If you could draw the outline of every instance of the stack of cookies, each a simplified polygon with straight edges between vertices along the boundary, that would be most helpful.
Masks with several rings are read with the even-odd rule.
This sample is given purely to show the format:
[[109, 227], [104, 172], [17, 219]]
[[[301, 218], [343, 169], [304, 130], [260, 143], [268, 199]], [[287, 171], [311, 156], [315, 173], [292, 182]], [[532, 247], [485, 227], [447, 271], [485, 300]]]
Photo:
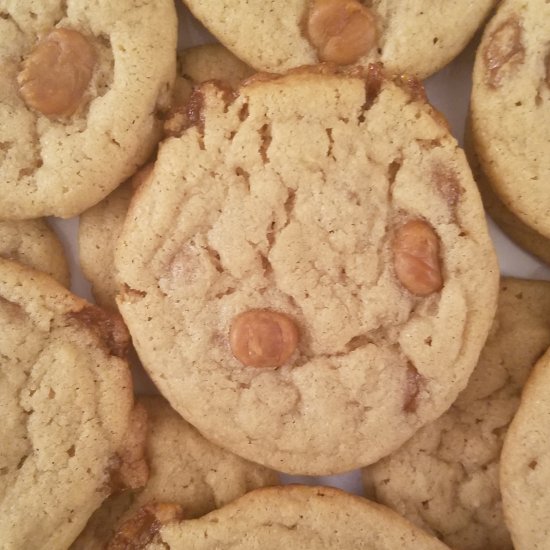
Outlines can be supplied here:
[[[4, 427], [0, 433], [0, 549], [329, 549], [508, 549], [550, 549], [550, 434], [548, 430], [550, 363], [550, 283], [500, 277], [476, 180], [489, 210], [524, 245], [544, 259], [547, 225], [544, 184], [548, 176], [549, 58], [550, 5], [541, 0], [484, 0], [456, 3], [337, 0], [186, 0], [187, 8], [221, 43], [177, 51], [178, 17], [174, 0], [53, 0], [46, 2], [0, 0], [0, 391]], [[491, 14], [476, 56], [466, 160], [443, 115], [429, 104], [421, 81], [455, 58]], [[92, 287], [96, 306], [70, 292], [68, 262], [46, 216], [80, 217], [78, 261]], [[280, 485], [279, 473], [322, 477], [361, 468], [367, 499], [324, 486]], [[160, 395], [136, 396], [131, 376], [137, 357]]]

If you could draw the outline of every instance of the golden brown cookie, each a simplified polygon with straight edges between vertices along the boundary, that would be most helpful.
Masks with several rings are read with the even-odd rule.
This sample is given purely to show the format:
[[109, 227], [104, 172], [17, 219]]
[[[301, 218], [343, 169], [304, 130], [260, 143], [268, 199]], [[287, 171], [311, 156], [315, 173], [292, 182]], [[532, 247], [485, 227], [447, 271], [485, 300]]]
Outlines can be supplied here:
[[498, 478], [500, 454], [507, 429], [516, 412], [523, 386], [534, 364], [550, 344], [550, 282], [503, 278], [496, 317], [489, 337], [467, 386], [450, 409], [437, 420], [422, 429], [397, 451], [364, 471], [365, 488], [378, 501], [390, 507], [457, 550], [512, 550], [512, 543], [504, 521]]
[[141, 443], [144, 426], [133, 406], [132, 382], [125, 356], [129, 336], [120, 317], [106, 313], [72, 294], [48, 276], [11, 261], [0, 259], [0, 414], [4, 423], [0, 435], [0, 527], [2, 548], [46, 548], [54, 550], [67, 548], [85, 525], [90, 515], [113, 490], [143, 484], [148, 474], [142, 460]]
[[467, 383], [492, 322], [498, 287], [498, 272], [478, 193], [463, 153], [437, 113], [426, 103], [416, 82], [386, 79], [375, 66], [366, 74], [336, 74], [322, 67], [272, 79], [256, 78], [232, 93], [212, 82], [201, 86], [190, 99], [188, 120], [196, 122], [179, 137], [163, 142], [151, 178], [134, 196], [117, 249], [116, 270], [124, 289], [117, 300], [144, 366], [173, 407], [212, 441], [248, 459], [288, 473], [323, 474], [349, 470], [373, 462], [397, 448], [419, 428], [444, 413]]

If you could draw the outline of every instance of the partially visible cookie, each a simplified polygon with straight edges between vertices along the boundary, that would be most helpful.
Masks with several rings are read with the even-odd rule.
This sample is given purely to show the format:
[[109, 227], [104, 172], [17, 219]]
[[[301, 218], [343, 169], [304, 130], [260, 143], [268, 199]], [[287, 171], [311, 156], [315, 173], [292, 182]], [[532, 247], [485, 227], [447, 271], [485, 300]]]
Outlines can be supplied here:
[[46, 548], [54, 550], [67, 548], [83, 528], [91, 514], [114, 489], [143, 484], [148, 474], [143, 464], [140, 443], [144, 426], [133, 410], [132, 382], [125, 356], [128, 345], [128, 334], [120, 318], [106, 313], [72, 294], [49, 276], [8, 260], [0, 259], [0, 416], [3, 420], [0, 435], [0, 526], [2, 548]]
[[514, 279], [502, 279], [498, 309], [492, 330], [468, 385], [447, 413], [421, 430], [396, 452], [363, 471], [366, 488], [379, 502], [389, 506], [457, 550], [511, 550], [512, 543], [504, 522], [498, 481], [499, 459], [505, 434], [519, 404], [520, 393], [533, 365], [550, 344], [550, 282]]
[[[410, 550], [443, 550], [447, 547], [390, 510], [365, 499], [328, 487], [307, 487], [298, 485], [261, 489], [251, 492], [232, 503], [199, 519], [191, 520], [178, 518], [182, 512], [170, 507], [150, 506], [135, 518], [134, 523], [127, 523], [124, 528], [109, 544], [108, 550], [120, 550], [130, 547], [135, 550], [169, 548], [173, 550], [195, 549], [199, 550], [279, 550], [283, 548], [306, 550], [394, 550], [401, 547]], [[144, 528], [148, 525], [155, 527], [146, 532]]]
[[420, 78], [427, 77], [448, 63], [463, 49], [495, 4], [495, 0], [470, 0], [459, 2], [428, 0], [416, 0], [404, 2], [400, 0], [294, 0], [283, 2], [275, 0], [183, 0], [192, 12], [223, 44], [256, 70], [281, 73], [297, 66], [315, 64], [322, 61], [344, 65], [355, 64], [364, 66], [371, 62], [381, 61], [390, 72], [413, 74]]
[[75, 216], [105, 197], [147, 160], [161, 136], [163, 114], [169, 107], [176, 66], [177, 18], [173, 0], [109, 0], [69, 2], [57, 0], [46, 2], [0, 0], [0, 129], [0, 219], [26, 219], [49, 215], [64, 217]]
[[[92, 290], [97, 303], [110, 309], [116, 309], [115, 297], [117, 292], [117, 286], [114, 275], [114, 247], [122, 228], [130, 200], [135, 190], [150, 173], [152, 165], [148, 164], [102, 201], [81, 215], [79, 230], [79, 247], [81, 267], [86, 277], [92, 284]], [[237, 86], [239, 82], [252, 74], [252, 70], [221, 45], [212, 44], [189, 48], [178, 53], [179, 65], [174, 94], [174, 103], [183, 104], [188, 100], [194, 85], [207, 80], [220, 80], [226, 82], [231, 86]]]
[[150, 473], [148, 483], [143, 490], [113, 496], [92, 516], [85, 529], [71, 548], [75, 550], [100, 550], [111, 539], [122, 523], [131, 517], [149, 502], [172, 502], [181, 506], [186, 519], [198, 517], [224, 505], [255, 488], [277, 484], [277, 475], [273, 472], [255, 464], [246, 461], [211, 444], [186, 422], [161, 397], [142, 397], [138, 399], [148, 412], [148, 431], [146, 453]]
[[7, 259], [16, 260], [37, 270], [47, 273], [67, 288], [70, 284], [70, 274], [68, 265], [62, 245], [52, 229], [47, 224], [44, 220], [38, 219], [37, 220], [15, 221], [0, 221], [0, 256]]
[[486, 29], [477, 53], [474, 70], [471, 103], [471, 127], [474, 146], [487, 180], [503, 205], [528, 227], [546, 239], [550, 238], [550, 157], [548, 153], [550, 145], [550, 47], [547, 40], [550, 35], [550, 4], [544, 0], [504, 0]]
[[516, 550], [548, 550], [550, 546], [550, 428], [550, 352], [547, 352], [537, 363], [523, 391], [519, 408], [505, 438], [501, 461], [500, 479], [506, 522], [511, 534]]
[[465, 151], [468, 157], [472, 171], [482, 198], [485, 208], [491, 217], [508, 236], [523, 248], [550, 265], [550, 241], [539, 233], [527, 225], [507, 208], [493, 189], [482, 169], [479, 158], [474, 149], [470, 132], [467, 126], [464, 142]]

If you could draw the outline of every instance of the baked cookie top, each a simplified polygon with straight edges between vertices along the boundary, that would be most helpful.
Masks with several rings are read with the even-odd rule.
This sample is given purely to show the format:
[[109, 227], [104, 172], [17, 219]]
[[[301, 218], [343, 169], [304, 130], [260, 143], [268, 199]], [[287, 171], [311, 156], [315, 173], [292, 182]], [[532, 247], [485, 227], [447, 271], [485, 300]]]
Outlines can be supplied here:
[[10, 221], [0, 221], [0, 256], [4, 258], [18, 261], [35, 269], [49, 274], [66, 288], [70, 285], [70, 276], [69, 269], [62, 245], [54, 232], [44, 220]]
[[0, 218], [9, 219], [33, 218], [45, 215], [74, 216], [101, 200], [148, 158], [160, 136], [162, 112], [169, 107], [171, 89], [175, 76], [175, 56], [177, 28], [176, 12], [172, 0], [71, 1], [51, 0], [45, 2], [0, 0], [0, 62], [2, 66], [0, 84]]
[[71, 548], [75, 550], [100, 550], [112, 538], [122, 523], [133, 516], [145, 505], [152, 501], [177, 503], [183, 510], [185, 518], [189, 519], [201, 516], [234, 500], [252, 489], [277, 484], [277, 475], [272, 471], [244, 460], [213, 445], [186, 422], [160, 397], [139, 397], [139, 401], [145, 408], [148, 415], [148, 431], [146, 447], [146, 454], [149, 467], [149, 481], [143, 490], [115, 495], [105, 502], [91, 518], [83, 532]]
[[521, 391], [533, 365], [550, 344], [550, 282], [503, 278], [496, 317], [489, 337], [467, 387], [444, 415], [418, 432], [400, 449], [364, 471], [365, 488], [380, 502], [389, 506], [428, 532], [435, 534], [451, 547], [460, 550], [499, 550], [512, 549], [512, 543], [504, 521], [498, 480], [499, 460], [505, 433], [518, 407]]
[[[139, 541], [137, 536], [142, 534], [136, 524], [126, 526], [126, 534], [131, 533], [135, 537], [127, 539], [122, 532], [107, 546], [108, 550], [117, 550], [130, 547], [140, 549], [166, 548], [172, 550], [187, 548], [224, 550], [229, 549], [256, 550], [263, 549], [298, 548], [306, 550], [337, 549], [392, 550], [396, 548], [431, 550], [443, 550], [448, 547], [411, 524], [390, 510], [367, 500], [335, 489], [323, 487], [286, 486], [261, 489], [251, 492], [232, 503], [199, 519], [167, 522], [164, 526], [161, 517], [156, 525], [157, 533], [151, 532]], [[143, 514], [136, 522], [146, 518]]]
[[[81, 267], [86, 277], [92, 284], [93, 293], [96, 300], [102, 307], [116, 309], [115, 297], [117, 292], [117, 286], [114, 274], [114, 247], [120, 233], [130, 200], [134, 191], [148, 175], [151, 168], [150, 164], [144, 167], [127, 182], [120, 186], [104, 200], [82, 214], [79, 227], [79, 248]], [[252, 74], [252, 70], [220, 44], [210, 44], [182, 50], [178, 55], [178, 77], [176, 81], [174, 93], [174, 104], [181, 104], [187, 101], [195, 84], [209, 80], [221, 80], [227, 82], [232, 86], [237, 86], [239, 82]]]
[[[125, 460], [133, 443], [127, 440], [137, 434], [130, 421], [133, 402], [131, 376], [124, 356], [128, 341], [127, 331], [119, 317], [108, 315], [72, 294], [48, 276], [11, 261], [0, 259], [0, 413], [3, 423], [0, 439], [0, 529], [3, 548], [46, 548], [54, 550], [68, 547], [85, 525], [89, 517], [119, 482], [123, 485], [127, 474], [139, 474], [139, 458], [132, 464]], [[130, 471], [123, 471], [122, 463], [130, 465]]]
[[211, 440], [249, 459], [289, 473], [323, 474], [349, 470], [378, 460], [448, 408], [466, 384], [488, 332], [496, 304], [498, 272], [478, 194], [466, 160], [442, 120], [422, 98], [418, 84], [406, 89], [387, 79], [373, 66], [367, 76], [336, 75], [322, 68], [273, 79], [253, 80], [233, 93], [212, 83], [204, 84], [190, 100], [188, 121], [198, 121], [180, 137], [163, 141], [151, 178], [134, 196], [116, 252], [117, 272], [124, 289], [117, 300], [143, 364], [172, 406]]
[[344, 65], [352, 64], [363, 65], [381, 60], [389, 71], [399, 73], [403, 72], [423, 78], [435, 72], [452, 60], [464, 47], [495, 4], [495, 0], [469, 0], [458, 3], [453, 1], [415, 0], [404, 2], [400, 0], [290, 0], [283, 2], [272, 0], [184, 0], [191, 11], [224, 45], [257, 70], [281, 73], [297, 66], [328, 62]]
[[493, 188], [506, 207], [526, 224], [547, 238], [550, 238], [550, 186], [550, 156], [548, 152], [550, 145], [550, 49], [548, 43], [550, 32], [550, 5], [544, 0], [504, 0], [486, 29], [476, 57], [471, 102], [472, 134], [476, 151], [479, 156], [483, 170]]
[[516, 550], [546, 550], [550, 544], [550, 496], [548, 489], [550, 482], [550, 405], [548, 398], [550, 387], [550, 353], [547, 352], [537, 363], [524, 388], [519, 408], [506, 436], [502, 453], [500, 475], [500, 479], [505, 516]]

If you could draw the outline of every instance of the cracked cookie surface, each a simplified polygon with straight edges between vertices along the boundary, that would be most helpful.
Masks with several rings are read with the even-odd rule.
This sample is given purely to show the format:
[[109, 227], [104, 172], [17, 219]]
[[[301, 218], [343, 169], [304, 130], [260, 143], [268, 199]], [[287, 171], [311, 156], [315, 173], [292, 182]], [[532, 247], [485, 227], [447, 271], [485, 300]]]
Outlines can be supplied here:
[[550, 145], [550, 46], [547, 39], [550, 34], [550, 4], [544, 0], [505, 0], [500, 5], [496, 14], [487, 26], [476, 56], [471, 101], [471, 127], [474, 146], [484, 173], [497, 196], [508, 209], [526, 225], [546, 238], [550, 238], [550, 190], [548, 183], [550, 176], [550, 156], [548, 152]]
[[513, 547], [504, 521], [498, 476], [500, 454], [507, 429], [518, 407], [521, 391], [534, 364], [550, 344], [550, 282], [503, 278], [495, 321], [479, 362], [466, 387], [447, 413], [418, 432], [397, 451], [364, 471], [365, 488], [380, 502], [390, 507], [457, 550], [504, 550]]
[[[372, 69], [367, 76], [338, 75], [324, 68], [302, 70], [281, 78], [252, 80], [233, 95], [211, 83], [204, 84], [190, 101], [190, 118], [198, 121], [181, 136], [163, 142], [151, 179], [134, 195], [115, 256], [117, 272], [125, 289], [117, 300], [143, 364], [172, 406], [212, 441], [248, 459], [291, 473], [323, 474], [349, 470], [376, 461], [398, 447], [418, 429], [444, 412], [465, 386], [489, 330], [496, 304], [498, 272], [477, 190], [463, 154], [439, 117], [420, 96], [418, 85], [403, 88]], [[273, 310], [296, 324], [299, 340], [292, 356], [279, 368], [245, 366], [232, 355], [230, 337], [237, 315], [251, 310]], [[437, 250], [421, 239], [397, 250], [419, 277], [440, 269], [443, 287], [424, 296], [412, 294], [399, 280], [394, 268], [395, 238], [410, 220], [422, 220], [439, 249], [436, 258], [414, 255]], [[250, 334], [250, 348], [280, 345], [276, 326], [263, 324], [262, 334]]]
[[49, 274], [66, 288], [70, 285], [70, 276], [69, 269], [62, 245], [54, 232], [48, 225], [45, 220], [36, 220], [12, 221], [0, 221], [0, 257], [18, 261], [35, 269]]
[[[172, 550], [187, 548], [221, 550], [273, 550], [286, 547], [307, 550], [335, 549], [384, 550], [399, 548], [430, 550], [446, 550], [446, 546], [414, 526], [390, 510], [367, 500], [335, 489], [323, 487], [288, 486], [255, 490], [221, 509], [195, 520], [172, 521], [160, 527], [159, 531], [145, 544], [136, 544], [131, 548], [152, 550], [162, 548]], [[111, 543], [108, 550], [117, 550], [122, 547]]]
[[46, 275], [11, 261], [0, 259], [0, 410], [3, 426], [0, 436], [0, 529], [3, 549], [35, 548], [62, 549], [68, 547], [82, 529], [93, 512], [110, 493], [113, 475], [119, 474], [122, 481], [130, 478], [123, 453], [133, 447], [126, 435], [135, 433], [130, 424], [133, 401], [131, 375], [124, 357], [128, 342], [128, 334], [120, 318], [109, 315], [72, 294]]
[[[453, 59], [465, 46], [495, 4], [495, 0], [470, 0], [459, 3], [449, 1], [417, 0], [405, 2], [398, 0], [378, 0], [359, 2], [355, 0], [291, 0], [283, 3], [273, 0], [183, 0], [194, 14], [224, 45], [257, 70], [280, 73], [297, 66], [315, 64], [322, 60], [366, 65], [370, 62], [381, 61], [390, 72], [413, 74], [422, 79], [437, 71]], [[308, 36], [308, 22], [317, 4], [334, 4], [337, 8], [349, 4], [360, 10], [368, 7], [376, 38], [370, 50], [351, 61], [339, 55], [326, 59], [318, 52]], [[338, 24], [339, 14], [330, 13], [318, 24], [337, 27], [331, 32], [354, 33], [348, 41], [355, 43], [371, 31], [369, 27], [356, 29], [349, 25], [344, 14]], [[315, 34], [324, 35], [326, 31], [321, 27]]]
[[160, 397], [140, 397], [138, 401], [146, 408], [148, 415], [148, 430], [146, 452], [149, 469], [149, 481], [143, 490], [115, 495], [106, 501], [91, 518], [83, 532], [71, 547], [72, 550], [100, 550], [111, 539], [121, 524], [135, 514], [143, 506], [151, 502], [172, 502], [181, 506], [186, 519], [199, 517], [234, 500], [249, 491], [259, 487], [277, 484], [277, 475], [272, 471], [244, 460], [210, 443], [185, 421]]
[[519, 408], [506, 436], [502, 453], [500, 476], [504, 513], [516, 550], [544, 550], [550, 547], [550, 495], [548, 491], [550, 483], [550, 406], [548, 398], [550, 387], [550, 355], [548, 351], [536, 364], [524, 388]]
[[[114, 273], [114, 249], [122, 227], [134, 189], [141, 183], [142, 176], [135, 175], [102, 201], [81, 215], [79, 229], [79, 255], [82, 269], [87, 279], [91, 282], [94, 296], [99, 305], [116, 310], [116, 301], [117, 285]], [[178, 72], [174, 92], [174, 102], [180, 104], [188, 100], [194, 85], [209, 80], [223, 80], [236, 87], [240, 81], [252, 74], [252, 70], [222, 46], [218, 44], [210, 44], [182, 50], [178, 55]]]
[[0, 65], [0, 199], [0, 218], [11, 219], [35, 218], [43, 215], [74, 216], [101, 200], [148, 158], [159, 138], [162, 124], [159, 115], [169, 107], [170, 93], [175, 76], [175, 55], [177, 28], [175, 8], [170, 0], [80, 2], [55, 0], [39, 3], [27, 0], [16, 3], [0, 0]]

